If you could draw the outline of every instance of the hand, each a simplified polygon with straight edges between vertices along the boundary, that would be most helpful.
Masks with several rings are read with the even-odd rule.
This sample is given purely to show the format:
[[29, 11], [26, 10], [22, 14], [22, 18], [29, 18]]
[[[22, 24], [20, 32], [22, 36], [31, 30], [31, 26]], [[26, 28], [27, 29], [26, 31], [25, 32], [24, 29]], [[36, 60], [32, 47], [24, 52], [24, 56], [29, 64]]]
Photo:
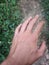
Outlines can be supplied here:
[[33, 32], [32, 30], [33, 28], [35, 23], [37, 22], [39, 16], [37, 14], [34, 18], [30, 17], [22, 24], [21, 24], [16, 28], [14, 36], [12, 43], [11, 49], [8, 57], [9, 59], [12, 58], [11, 60], [14, 60], [14, 65], [29, 65], [33, 63], [42, 56], [43, 56], [44, 53], [46, 49], [45, 41], [43, 41], [41, 46], [42, 47], [38, 48], [37, 43], [40, 33], [43, 27], [44, 23], [43, 21], [39, 22], [37, 26]]

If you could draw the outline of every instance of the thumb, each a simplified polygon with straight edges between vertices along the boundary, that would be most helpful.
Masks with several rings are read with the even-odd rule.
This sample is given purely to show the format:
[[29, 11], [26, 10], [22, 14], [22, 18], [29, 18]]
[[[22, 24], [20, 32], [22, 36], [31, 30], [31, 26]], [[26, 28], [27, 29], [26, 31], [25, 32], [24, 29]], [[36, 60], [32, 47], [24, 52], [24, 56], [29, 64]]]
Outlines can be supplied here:
[[45, 43], [47, 42], [43, 41], [41, 46], [38, 51], [39, 55], [42, 56], [43, 56], [44, 53], [46, 49], [47, 48]]

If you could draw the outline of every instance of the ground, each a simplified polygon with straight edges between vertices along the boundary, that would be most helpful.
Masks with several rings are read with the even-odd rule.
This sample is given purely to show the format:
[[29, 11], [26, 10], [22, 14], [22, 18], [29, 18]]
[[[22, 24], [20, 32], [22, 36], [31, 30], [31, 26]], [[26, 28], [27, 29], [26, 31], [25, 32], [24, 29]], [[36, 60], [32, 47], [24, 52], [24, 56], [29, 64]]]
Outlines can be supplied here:
[[[24, 20], [30, 16], [34, 17], [36, 14], [39, 14], [40, 17], [39, 18], [38, 23], [39, 21], [44, 19], [45, 20], [43, 15], [42, 12], [44, 10], [39, 3], [41, 0], [20, 0], [20, 2], [18, 3], [20, 6], [22, 10], [22, 13], [24, 17]], [[38, 61], [33, 64], [34, 65], [49, 65], [49, 57], [48, 50], [47, 48], [46, 52], [43, 57], [38, 60]], [[45, 25], [43, 30], [44, 34], [46, 34], [47, 28], [47, 22], [46, 25]]]

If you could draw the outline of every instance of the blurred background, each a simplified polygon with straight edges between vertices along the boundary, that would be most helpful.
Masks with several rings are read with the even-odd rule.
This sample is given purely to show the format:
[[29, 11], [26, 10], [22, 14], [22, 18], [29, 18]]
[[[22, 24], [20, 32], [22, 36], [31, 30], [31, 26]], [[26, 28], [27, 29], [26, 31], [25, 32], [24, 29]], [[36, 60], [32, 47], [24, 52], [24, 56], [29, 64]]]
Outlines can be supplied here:
[[[20, 24], [26, 15], [25, 16], [21, 13], [23, 12], [19, 2], [21, 1], [19, 0], [0, 0], [0, 63], [7, 57], [10, 50], [10, 47], [13, 36], [15, 28], [19, 25], [17, 24]], [[45, 9], [42, 11], [42, 14], [44, 15], [46, 22], [47, 20], [47, 25], [48, 31], [46, 31], [46, 36], [45, 34], [46, 37], [48, 49], [49, 49], [49, 0], [40, 0], [40, 3], [39, 1], [41, 8]], [[34, 0], [37, 1], [39, 0]], [[26, 0], [24, 0], [24, 1], [25, 1]], [[27, 1], [28, 1], [29, 0], [27, 0]], [[26, 11], [26, 13], [27, 13], [27, 12]]]

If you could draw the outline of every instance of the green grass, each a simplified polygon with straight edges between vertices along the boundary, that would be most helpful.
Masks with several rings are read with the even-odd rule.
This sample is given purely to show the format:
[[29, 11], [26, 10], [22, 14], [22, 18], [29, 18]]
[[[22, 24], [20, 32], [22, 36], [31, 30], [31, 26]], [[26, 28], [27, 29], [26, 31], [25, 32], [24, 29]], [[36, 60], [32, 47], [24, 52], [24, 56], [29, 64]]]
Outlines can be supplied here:
[[18, 23], [19, 25], [22, 19], [21, 10], [17, 4], [18, 2], [18, 0], [4, 0], [6, 1], [2, 0], [4, 1], [1, 0], [0, 3], [0, 63], [6, 58], [9, 52], [11, 43], [13, 36], [15, 28], [18, 26]]

